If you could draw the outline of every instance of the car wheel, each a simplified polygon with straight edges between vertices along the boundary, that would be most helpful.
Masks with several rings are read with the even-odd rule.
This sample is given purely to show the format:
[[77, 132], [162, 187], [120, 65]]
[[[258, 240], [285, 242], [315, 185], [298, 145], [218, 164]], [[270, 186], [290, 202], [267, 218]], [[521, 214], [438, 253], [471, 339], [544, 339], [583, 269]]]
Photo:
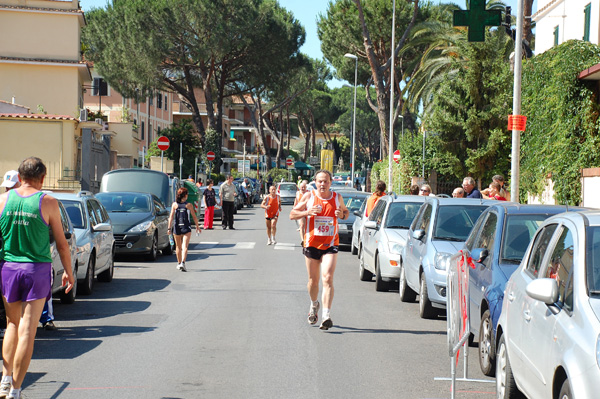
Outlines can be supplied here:
[[157, 259], [158, 253], [158, 247], [157, 249], [158, 244], [158, 240], [157, 233], [153, 234], [153, 238], [150, 251], [147, 255], [147, 260], [151, 261], [155, 261]]
[[558, 399], [571, 399], [573, 396], [571, 392], [569, 380], [567, 378], [563, 383], [559, 394]]
[[401, 302], [414, 302], [416, 298], [416, 294], [408, 285], [406, 279], [405, 269], [404, 268], [402, 260], [400, 264], [399, 291]]
[[91, 294], [93, 290], [93, 286], [95, 270], [95, 266], [96, 260], [95, 253], [92, 253], [89, 260], [85, 278], [78, 286], [79, 294], [87, 295]]
[[113, 280], [114, 272], [115, 247], [113, 247], [111, 257], [109, 261], [109, 268], [98, 275], [98, 281], [103, 282], [110, 282]]
[[361, 245], [359, 248], [359, 277], [361, 281], [371, 281], [373, 276], [373, 274], [369, 271], [364, 268], [364, 253]]
[[433, 318], [436, 314], [435, 310], [432, 305], [428, 295], [428, 291], [424, 273], [421, 273], [420, 280], [419, 306], [420, 317], [424, 319], [429, 319]]
[[356, 255], [358, 254], [358, 250], [356, 246], [353, 245], [353, 243], [351, 243], [351, 253], [352, 255]]
[[479, 332], [479, 361], [482, 372], [487, 376], [495, 376], [495, 351], [494, 344], [493, 329], [490, 311], [486, 310], [482, 316]]
[[512, 399], [523, 398], [523, 396], [518, 389], [512, 372], [509, 360], [504, 336], [502, 335], [499, 340], [498, 349], [496, 357], [496, 377], [497, 399]]
[[60, 292], [60, 300], [62, 304], [73, 304], [75, 301], [77, 289], [77, 285], [78, 285], [76, 276], [77, 274], [77, 270], [78, 268], [76, 263], [73, 272], [74, 277], [75, 275], [73, 287], [69, 292], [70, 293], [65, 293], [65, 291], [63, 288]]
[[389, 286], [388, 282], [384, 281], [381, 275], [380, 266], [379, 256], [377, 255], [376, 254], [375, 261], [375, 269], [376, 273], [375, 278], [375, 288], [377, 292], [385, 292], [389, 291]]

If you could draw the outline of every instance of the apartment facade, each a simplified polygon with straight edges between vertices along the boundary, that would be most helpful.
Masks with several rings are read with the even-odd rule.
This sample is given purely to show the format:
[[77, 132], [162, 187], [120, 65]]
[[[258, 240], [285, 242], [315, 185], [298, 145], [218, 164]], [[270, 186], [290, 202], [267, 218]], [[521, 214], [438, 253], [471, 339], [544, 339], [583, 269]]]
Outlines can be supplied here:
[[600, 33], [599, 29], [600, 23], [600, 0], [538, 0], [538, 9], [531, 18], [536, 27], [535, 37], [535, 53], [539, 54], [566, 41], [574, 39], [588, 41], [595, 44], [600, 44]]
[[[77, 0], [1, 0], [0, 5], [0, 63], [0, 99], [4, 104], [4, 111], [0, 113], [0, 138], [4, 144], [0, 147], [0, 171], [15, 169], [24, 158], [34, 155], [43, 159], [48, 167], [47, 188], [57, 189], [66, 185], [77, 189], [77, 170], [81, 169], [81, 146], [82, 128], [97, 128], [95, 124], [80, 124], [78, 119], [83, 103], [83, 88], [91, 83], [91, 75], [87, 66], [81, 59], [80, 31], [85, 24], [85, 18]], [[19, 105], [9, 109], [6, 104]]]

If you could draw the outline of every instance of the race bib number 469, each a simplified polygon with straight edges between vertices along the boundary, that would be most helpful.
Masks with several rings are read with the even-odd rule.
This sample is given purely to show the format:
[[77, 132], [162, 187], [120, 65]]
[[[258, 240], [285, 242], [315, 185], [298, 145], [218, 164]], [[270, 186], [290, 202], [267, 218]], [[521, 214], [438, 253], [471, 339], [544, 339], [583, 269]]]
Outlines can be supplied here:
[[321, 216], [315, 216], [315, 225], [314, 234], [317, 236], [333, 236], [335, 232], [334, 226], [334, 222], [333, 217]]

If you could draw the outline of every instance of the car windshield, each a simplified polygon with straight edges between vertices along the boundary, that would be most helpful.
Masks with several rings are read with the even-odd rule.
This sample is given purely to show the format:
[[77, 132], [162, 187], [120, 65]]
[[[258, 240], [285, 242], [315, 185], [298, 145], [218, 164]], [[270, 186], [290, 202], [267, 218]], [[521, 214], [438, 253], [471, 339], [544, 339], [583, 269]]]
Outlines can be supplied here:
[[147, 193], [152, 193], [161, 199], [163, 203], [168, 204], [172, 202], [169, 195], [169, 184], [175, 183], [165, 174], [150, 171], [145, 172], [141, 169], [131, 171], [121, 170], [115, 173], [104, 175], [102, 182], [102, 192], [120, 192], [129, 191]]
[[82, 203], [77, 201], [61, 200], [66, 211], [72, 223], [74, 228], [85, 229], [85, 222], [84, 213], [82, 209]]
[[589, 226], [587, 229], [586, 258], [585, 263], [586, 267], [587, 287], [590, 295], [600, 296], [600, 226]]
[[360, 209], [366, 198], [363, 196], [359, 197], [349, 197], [345, 198], [345, 204], [351, 213], [360, 210]]
[[540, 214], [538, 215], [508, 215], [501, 245], [500, 263], [509, 263], [518, 264], [520, 263], [529, 244], [533, 236], [541, 224], [549, 215]]
[[392, 202], [389, 208], [388, 214], [385, 225], [385, 228], [409, 229], [411, 223], [416, 215], [422, 204], [421, 203], [405, 202]]
[[469, 234], [474, 224], [483, 211], [488, 207], [486, 206], [458, 205], [447, 205], [438, 207], [436, 222], [433, 235], [433, 239], [453, 241], [465, 241]]
[[281, 191], [297, 191], [297, 187], [295, 184], [291, 183], [287, 184], [280, 184], [279, 189]]
[[143, 194], [129, 193], [100, 193], [95, 196], [104, 206], [108, 212], [123, 212], [146, 213], [151, 212], [149, 196]]

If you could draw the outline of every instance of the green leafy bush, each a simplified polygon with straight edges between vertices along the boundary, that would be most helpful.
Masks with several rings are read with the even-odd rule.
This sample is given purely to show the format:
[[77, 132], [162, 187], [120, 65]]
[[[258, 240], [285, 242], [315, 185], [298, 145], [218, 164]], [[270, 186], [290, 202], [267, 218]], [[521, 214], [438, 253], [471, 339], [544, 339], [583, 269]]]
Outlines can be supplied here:
[[600, 159], [598, 130], [600, 126], [598, 118], [600, 110], [594, 90], [595, 82], [578, 80], [578, 74], [585, 69], [600, 63], [600, 47], [591, 43], [572, 39], [527, 61], [523, 68], [522, 91], [522, 114], [528, 117], [526, 131], [521, 134], [520, 201], [525, 202], [527, 193], [541, 195], [547, 176], [552, 175], [557, 203], [575, 205], [581, 202], [580, 168], [600, 166]]

